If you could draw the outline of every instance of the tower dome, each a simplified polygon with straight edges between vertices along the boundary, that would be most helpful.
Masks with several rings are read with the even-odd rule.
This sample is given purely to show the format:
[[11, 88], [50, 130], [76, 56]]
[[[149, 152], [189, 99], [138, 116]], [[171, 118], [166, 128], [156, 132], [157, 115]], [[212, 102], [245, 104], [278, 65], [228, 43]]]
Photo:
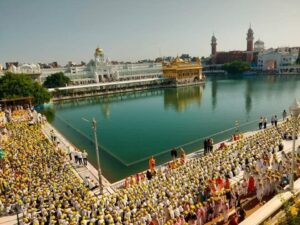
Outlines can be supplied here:
[[97, 47], [95, 51], [95, 54], [99, 54], [97, 55], [103, 54], [103, 49], [98, 47]]
[[257, 44], [263, 44], [265, 43], [261, 40], [259, 39], [254, 43]]
[[248, 34], [254, 34], [253, 29], [252, 31], [251, 25], [248, 30]]
[[103, 49], [102, 49], [98, 47], [95, 49], [94, 58], [95, 56], [94, 62], [95, 60], [95, 64], [96, 68], [98, 66], [100, 66], [100, 64], [103, 64], [105, 60], [104, 59], [104, 54]]
[[213, 43], [217, 41], [217, 40], [214, 34], [213, 35], [211, 39], [212, 44]]

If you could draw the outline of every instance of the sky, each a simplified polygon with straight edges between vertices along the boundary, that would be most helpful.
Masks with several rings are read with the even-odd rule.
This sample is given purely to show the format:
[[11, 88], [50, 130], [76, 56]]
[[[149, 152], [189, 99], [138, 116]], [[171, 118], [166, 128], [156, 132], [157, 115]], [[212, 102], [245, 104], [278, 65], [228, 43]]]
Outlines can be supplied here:
[[0, 63], [15, 61], [30, 63], [58, 61], [62, 65], [69, 61], [79, 62], [92, 60], [95, 48], [99, 46], [104, 50], [105, 56], [112, 60], [127, 61], [136, 61], [142, 59], [153, 59], [160, 56], [174, 56], [184, 53], [199, 57], [210, 55], [210, 39], [214, 32], [218, 42], [217, 51], [240, 50], [246, 50], [246, 33], [251, 22], [255, 40], [259, 38], [265, 42], [265, 47], [294, 46], [300, 46], [300, 31], [299, 27], [300, 15], [300, 0], [170, 0], [34, 0], [0, 0]]

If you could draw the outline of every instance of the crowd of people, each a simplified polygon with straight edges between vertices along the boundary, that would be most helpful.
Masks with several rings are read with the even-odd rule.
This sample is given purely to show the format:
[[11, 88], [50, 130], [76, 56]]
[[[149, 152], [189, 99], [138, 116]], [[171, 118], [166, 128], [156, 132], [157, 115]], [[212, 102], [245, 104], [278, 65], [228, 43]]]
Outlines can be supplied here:
[[14, 106], [6, 107], [4, 110], [0, 105], [0, 125], [3, 126], [7, 122], [16, 122], [21, 121], [28, 120], [33, 116], [32, 113], [31, 109], [29, 105], [21, 106], [22, 105], [18, 105]]
[[[184, 151], [180, 153], [185, 160], [173, 168], [164, 167], [157, 170], [154, 157], [149, 163], [150, 170], [148, 171], [150, 179], [143, 173], [133, 179], [129, 184], [117, 189], [112, 193], [96, 196], [91, 191], [88, 185], [81, 181], [69, 164], [70, 157], [76, 159], [74, 155], [64, 151], [52, 140], [47, 139], [42, 130], [41, 124], [34, 124], [30, 126], [24, 121], [6, 123], [5, 127], [6, 131], [0, 143], [5, 152], [5, 156], [2, 160], [0, 175], [0, 212], [5, 215], [15, 213], [18, 208], [24, 216], [23, 223], [27, 225], [54, 224], [72, 225], [81, 224], [111, 225], [132, 224], [142, 225], [155, 224], [179, 225], [190, 224], [202, 225], [216, 217], [221, 215], [224, 221], [228, 221], [230, 209], [236, 208], [239, 216], [232, 219], [231, 224], [235, 224], [246, 216], [240, 199], [255, 195], [262, 205], [265, 197], [277, 192], [290, 181], [287, 175], [290, 170], [289, 154], [284, 151], [282, 141], [282, 135], [286, 132], [291, 132], [291, 122], [287, 121], [259, 132], [251, 136], [243, 138], [220, 149], [211, 150], [201, 157], [197, 157], [186, 160]], [[230, 179], [237, 176], [242, 176], [241, 180], [235, 183]], [[173, 161], [177, 161], [177, 153], [173, 152]]]

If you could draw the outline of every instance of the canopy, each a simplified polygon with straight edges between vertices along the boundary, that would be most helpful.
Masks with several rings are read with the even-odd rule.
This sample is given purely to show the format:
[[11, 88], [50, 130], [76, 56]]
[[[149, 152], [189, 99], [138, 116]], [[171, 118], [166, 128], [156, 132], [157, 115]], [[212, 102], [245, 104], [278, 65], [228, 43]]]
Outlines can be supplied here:
[[32, 103], [33, 97], [29, 96], [28, 97], [24, 97], [8, 98], [4, 98], [0, 100], [0, 104], [6, 106], [4, 107], [8, 106], [17, 105], [22, 105], [29, 104], [31, 107]]

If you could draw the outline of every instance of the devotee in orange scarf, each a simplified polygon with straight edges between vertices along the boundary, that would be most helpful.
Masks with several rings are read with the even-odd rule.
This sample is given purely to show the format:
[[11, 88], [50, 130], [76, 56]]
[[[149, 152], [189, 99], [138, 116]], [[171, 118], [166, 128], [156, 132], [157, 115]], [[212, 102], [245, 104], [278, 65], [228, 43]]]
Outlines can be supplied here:
[[155, 160], [153, 156], [151, 156], [149, 160], [149, 169], [152, 171], [150, 172], [154, 172], [155, 166]]

